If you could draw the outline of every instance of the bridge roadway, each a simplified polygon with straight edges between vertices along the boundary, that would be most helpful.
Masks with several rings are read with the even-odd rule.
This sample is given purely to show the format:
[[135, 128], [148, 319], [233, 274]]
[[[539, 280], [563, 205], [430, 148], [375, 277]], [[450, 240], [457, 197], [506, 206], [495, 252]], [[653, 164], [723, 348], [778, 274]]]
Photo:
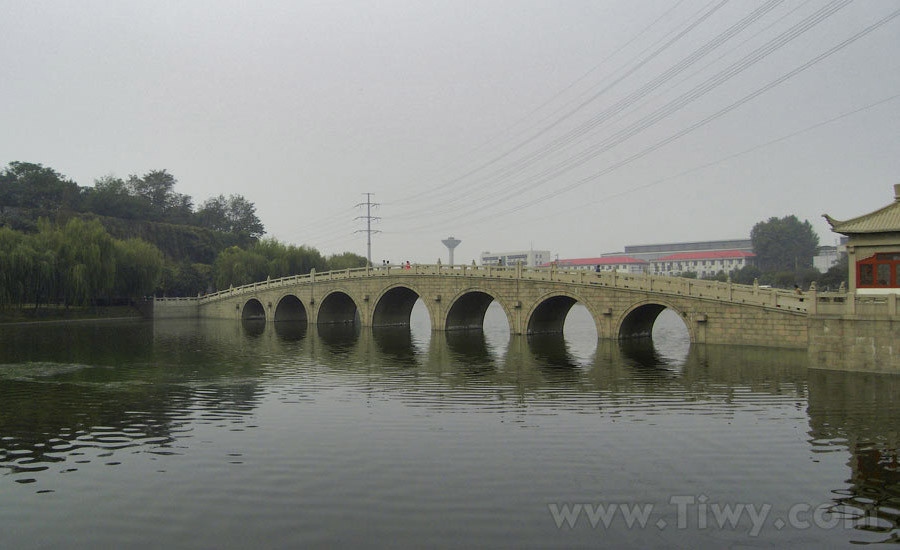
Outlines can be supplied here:
[[815, 292], [801, 294], [746, 285], [661, 276], [541, 268], [444, 265], [379, 268], [360, 268], [267, 280], [195, 298], [156, 299], [153, 317], [189, 317], [239, 319], [263, 319], [267, 322], [304, 321], [314, 324], [359, 323], [363, 326], [408, 326], [413, 305], [421, 298], [428, 312], [433, 330], [445, 331], [481, 328], [487, 307], [495, 300], [505, 312], [512, 334], [525, 334], [562, 332], [568, 310], [577, 302], [585, 306], [593, 318], [599, 338], [610, 339], [649, 336], [656, 317], [666, 308], [674, 310], [683, 319], [692, 342], [796, 348], [807, 347], [809, 310], [816, 308]]

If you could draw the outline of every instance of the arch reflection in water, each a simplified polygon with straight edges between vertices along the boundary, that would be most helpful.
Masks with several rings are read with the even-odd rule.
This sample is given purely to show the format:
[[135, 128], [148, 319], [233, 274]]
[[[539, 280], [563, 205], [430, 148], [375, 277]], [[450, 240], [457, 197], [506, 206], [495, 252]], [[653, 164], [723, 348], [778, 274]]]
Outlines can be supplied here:
[[431, 353], [441, 356], [445, 346], [451, 368], [460, 372], [466, 377], [475, 378], [480, 378], [497, 373], [498, 367], [498, 357], [503, 351], [495, 351], [482, 331], [456, 331], [436, 335], [432, 341], [436, 344], [431, 348]]
[[632, 311], [623, 323], [623, 331], [632, 334], [632, 337], [621, 338], [617, 344], [622, 354], [636, 366], [653, 369], [670, 369], [677, 368], [685, 364], [692, 347], [688, 330], [684, 321], [678, 313], [657, 304], [650, 304], [639, 307]]
[[299, 342], [305, 338], [309, 329], [308, 323], [304, 320], [300, 321], [285, 321], [274, 323], [274, 332], [281, 341], [286, 342]]
[[373, 341], [383, 357], [379, 358], [402, 367], [419, 367], [423, 361], [421, 357], [423, 350], [421, 343], [415, 341], [412, 333], [408, 327], [372, 327], [371, 332]]
[[330, 353], [345, 356], [351, 353], [358, 344], [360, 332], [360, 327], [356, 324], [335, 324], [331, 325], [317, 325], [314, 334], [318, 337], [314, 340], [321, 342], [324, 348], [327, 349]]
[[246, 335], [252, 338], [256, 338], [260, 337], [265, 333], [266, 325], [265, 319], [253, 318], [246, 318], [241, 321], [242, 329]]
[[574, 382], [580, 377], [582, 362], [576, 359], [571, 353], [567, 342], [562, 334], [533, 334], [527, 336], [527, 347], [538, 370], [549, 380], [556, 382]]

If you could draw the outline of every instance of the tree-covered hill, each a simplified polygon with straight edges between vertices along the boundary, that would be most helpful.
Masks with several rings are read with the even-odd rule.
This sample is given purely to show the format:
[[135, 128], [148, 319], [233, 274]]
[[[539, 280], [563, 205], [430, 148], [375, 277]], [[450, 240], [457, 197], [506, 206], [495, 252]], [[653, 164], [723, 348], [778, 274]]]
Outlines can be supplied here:
[[[53, 169], [36, 163], [12, 162], [0, 172], [0, 228], [4, 239], [2, 255], [8, 263], [0, 292], [0, 304], [80, 303], [149, 293], [187, 296], [261, 279], [305, 273], [313, 267], [319, 270], [363, 266], [366, 259], [350, 252], [325, 258], [313, 247], [284, 245], [272, 239], [259, 241], [266, 232], [253, 203], [240, 195], [210, 197], [195, 209], [193, 197], [176, 192], [177, 179], [165, 170], [153, 170], [141, 176], [131, 175], [124, 179], [109, 175], [96, 179], [93, 186], [81, 186]], [[70, 253], [84, 227], [96, 242], [119, 252], [100, 254], [96, 246], [79, 256]], [[118, 282], [117, 277], [134, 277], [132, 269], [143, 269], [140, 287]], [[144, 252], [152, 265], [141, 265], [136, 249]], [[84, 282], [85, 273], [91, 273], [90, 285]], [[92, 270], [106, 272], [99, 280]], [[25, 280], [29, 277], [37, 277], [36, 284]], [[53, 277], [44, 271], [60, 271]]]

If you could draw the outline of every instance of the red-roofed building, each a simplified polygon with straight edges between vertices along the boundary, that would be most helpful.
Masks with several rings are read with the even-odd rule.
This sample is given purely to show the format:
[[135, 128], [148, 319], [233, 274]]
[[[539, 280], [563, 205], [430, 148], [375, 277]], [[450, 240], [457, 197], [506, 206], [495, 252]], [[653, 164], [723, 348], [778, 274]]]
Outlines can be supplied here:
[[559, 268], [597, 271], [614, 271], [633, 273], [643, 273], [649, 270], [650, 263], [646, 261], [626, 256], [611, 256], [607, 257], [586, 258], [570, 259], [562, 259], [542, 265], [548, 267], [556, 264]]
[[709, 251], [678, 253], [658, 258], [652, 261], [652, 273], [659, 275], [671, 275], [678, 276], [688, 272], [694, 272], [699, 277], [715, 276], [720, 270], [726, 273], [739, 269], [752, 262], [756, 254], [740, 250], [717, 250]]

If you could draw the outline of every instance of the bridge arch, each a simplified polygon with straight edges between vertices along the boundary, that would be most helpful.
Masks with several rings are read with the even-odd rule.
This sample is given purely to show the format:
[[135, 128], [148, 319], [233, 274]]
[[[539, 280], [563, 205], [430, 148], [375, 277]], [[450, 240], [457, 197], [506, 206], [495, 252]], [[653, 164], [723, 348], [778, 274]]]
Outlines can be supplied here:
[[417, 300], [421, 298], [428, 312], [432, 328], [437, 327], [436, 318], [432, 305], [424, 297], [420, 291], [412, 285], [399, 283], [387, 287], [376, 297], [369, 325], [374, 327], [385, 326], [410, 326], [411, 314]]
[[252, 297], [246, 301], [241, 309], [241, 320], [259, 320], [266, 321], [266, 314], [265, 309], [261, 301], [254, 297]]
[[589, 312], [594, 322], [598, 338], [603, 337], [602, 324], [598, 316], [587, 300], [575, 294], [564, 291], [557, 291], [545, 294], [535, 301], [527, 313], [525, 319], [525, 332], [529, 334], [550, 333], [562, 333], [567, 315], [572, 307], [577, 303], [583, 305]]
[[696, 342], [695, 332], [691, 322], [687, 318], [686, 312], [667, 301], [654, 299], [637, 302], [627, 309], [619, 318], [613, 336], [619, 339], [640, 338], [647, 338], [652, 336], [653, 325], [660, 313], [666, 309], [670, 309], [675, 312], [685, 325], [691, 342]]
[[358, 321], [360, 314], [360, 310], [355, 299], [348, 290], [338, 288], [330, 291], [322, 298], [317, 308], [316, 321], [319, 324], [351, 324]]
[[283, 321], [308, 321], [308, 317], [307, 308], [297, 296], [289, 293], [281, 296], [276, 303], [273, 320], [276, 322]]
[[504, 312], [511, 332], [515, 332], [514, 317], [511, 313], [506, 303], [491, 291], [477, 287], [472, 287], [459, 292], [450, 300], [444, 320], [444, 330], [450, 330], [483, 329], [485, 315], [490, 304], [495, 301], [500, 305]]

